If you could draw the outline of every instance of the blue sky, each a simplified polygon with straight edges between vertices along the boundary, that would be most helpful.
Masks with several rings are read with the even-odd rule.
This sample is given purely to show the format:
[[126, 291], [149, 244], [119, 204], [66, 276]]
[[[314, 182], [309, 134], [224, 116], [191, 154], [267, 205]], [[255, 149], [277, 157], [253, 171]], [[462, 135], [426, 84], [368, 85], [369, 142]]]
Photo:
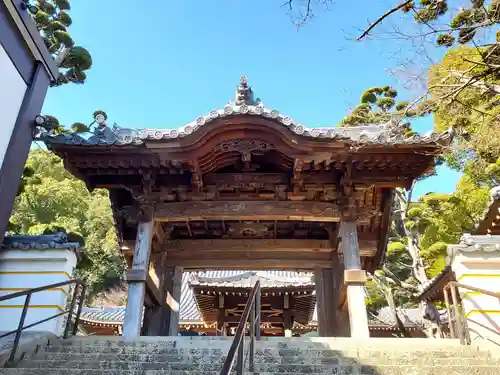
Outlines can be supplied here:
[[[410, 99], [417, 94], [413, 91], [407, 91], [386, 71], [397, 64], [396, 59], [413, 57], [404, 47], [396, 58], [394, 53], [402, 47], [391, 41], [357, 42], [351, 40], [369, 19], [373, 19], [393, 5], [389, 0], [357, 2], [357, 7], [350, 6], [356, 2], [335, 1], [326, 12], [319, 6], [312, 21], [297, 30], [281, 0], [261, 0], [163, 1], [159, 2], [86, 0], [72, 2], [72, 33], [74, 40], [92, 53], [94, 63], [85, 85], [72, 85], [50, 89], [44, 107], [44, 113], [57, 116], [63, 124], [69, 125], [74, 122], [90, 122], [93, 110], [105, 109], [111, 121], [123, 127], [177, 128], [214, 108], [222, 108], [234, 95], [234, 91], [241, 75], [247, 75], [256, 94], [267, 107], [275, 108], [309, 127], [335, 126], [359, 100], [360, 94], [368, 87], [390, 84], [399, 89], [401, 99]], [[442, 167], [437, 175], [418, 184], [416, 197], [428, 191], [452, 192], [460, 175]], [[432, 128], [432, 119], [424, 119], [413, 127], [424, 133]]]

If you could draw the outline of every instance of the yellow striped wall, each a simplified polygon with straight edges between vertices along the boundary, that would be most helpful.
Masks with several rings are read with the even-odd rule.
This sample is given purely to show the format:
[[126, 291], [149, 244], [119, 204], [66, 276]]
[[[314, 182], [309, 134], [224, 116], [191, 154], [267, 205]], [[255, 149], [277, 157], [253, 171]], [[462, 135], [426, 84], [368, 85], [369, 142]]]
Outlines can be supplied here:
[[[28, 289], [70, 280], [76, 263], [76, 256], [72, 251], [65, 249], [50, 249], [46, 250], [11, 250], [3, 251], [0, 255], [0, 295], [2, 296]], [[66, 310], [69, 290], [69, 286], [65, 286], [35, 293], [31, 297], [25, 325], [50, 317]], [[0, 302], [0, 331], [9, 331], [17, 328], [26, 297], [23, 296]], [[65, 317], [60, 317], [29, 329], [35, 331], [49, 331], [57, 335], [61, 334]]]
[[[454, 271], [458, 282], [461, 284], [494, 292], [500, 293], [500, 252], [485, 252], [476, 251], [469, 253], [463, 252], [456, 256], [453, 262], [452, 267]], [[462, 304], [464, 311], [472, 337], [482, 336], [500, 342], [500, 299], [478, 292], [468, 290], [464, 288], [459, 291], [462, 299]]]

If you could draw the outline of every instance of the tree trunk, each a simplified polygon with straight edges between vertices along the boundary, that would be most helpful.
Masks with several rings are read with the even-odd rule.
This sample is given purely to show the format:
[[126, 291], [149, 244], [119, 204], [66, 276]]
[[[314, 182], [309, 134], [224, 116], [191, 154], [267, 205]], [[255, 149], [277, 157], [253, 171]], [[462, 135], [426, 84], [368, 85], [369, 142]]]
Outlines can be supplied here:
[[413, 267], [413, 274], [419, 283], [423, 284], [428, 280], [420, 253], [421, 249], [420, 248], [419, 240], [416, 234], [412, 232], [412, 230], [405, 227], [404, 224], [407, 219], [407, 214], [411, 201], [414, 188], [415, 184], [414, 182], [408, 193], [407, 198], [402, 190], [398, 190], [397, 198], [399, 201], [401, 216], [401, 220], [403, 224], [404, 233], [408, 243], [407, 247], [410, 255], [413, 260], [412, 269]]

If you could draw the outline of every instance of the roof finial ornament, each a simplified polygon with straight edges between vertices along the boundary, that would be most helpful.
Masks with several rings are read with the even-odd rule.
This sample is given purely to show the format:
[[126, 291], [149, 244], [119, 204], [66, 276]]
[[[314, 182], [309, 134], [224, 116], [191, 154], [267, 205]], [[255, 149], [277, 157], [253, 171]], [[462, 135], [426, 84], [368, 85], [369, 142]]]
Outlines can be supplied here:
[[243, 105], [256, 106], [261, 104], [261, 100], [258, 98], [254, 99], [254, 94], [252, 88], [248, 84], [248, 77], [243, 75], [240, 79], [240, 86], [237, 87], [236, 94], [236, 98], [235, 105]]

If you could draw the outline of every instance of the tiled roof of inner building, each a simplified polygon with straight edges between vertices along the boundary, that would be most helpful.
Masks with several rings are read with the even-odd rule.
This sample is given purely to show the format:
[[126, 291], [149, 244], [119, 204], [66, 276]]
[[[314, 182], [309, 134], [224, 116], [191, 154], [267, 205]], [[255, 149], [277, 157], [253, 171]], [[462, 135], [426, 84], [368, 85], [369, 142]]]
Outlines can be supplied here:
[[418, 294], [417, 295], [419, 298], [429, 291], [430, 290], [438, 283], [452, 272], [451, 266], [447, 264], [440, 273], [431, 279], [424, 283], [420, 285]]
[[302, 287], [309, 286], [314, 286], [313, 275], [309, 273], [287, 272], [284, 271], [280, 273], [265, 271], [249, 271], [233, 275], [216, 277], [204, 275], [192, 275], [189, 281], [190, 286], [232, 287], [237, 288], [252, 288], [258, 279], [259, 280], [262, 288]]
[[[221, 271], [191, 272], [187, 272], [183, 273], [182, 279], [180, 309], [180, 321], [198, 322], [202, 321], [201, 315], [198, 309], [190, 284], [190, 280], [215, 280], [220, 279], [224, 280], [231, 279], [235, 280], [244, 279], [242, 276], [257, 273], [264, 278], [284, 281], [291, 280], [287, 285], [291, 285], [294, 281], [303, 282], [309, 279], [309, 285], [315, 285], [312, 281], [312, 274], [300, 272], [282, 271], [251, 271], [247, 272], [241, 271], [219, 270]], [[125, 307], [94, 307], [92, 308], [84, 308], [82, 312], [82, 319], [89, 321], [121, 324], [124, 319], [125, 311]]]
[[[195, 300], [190, 284], [190, 280], [200, 279], [211, 280], [221, 279], [224, 280], [231, 279], [233, 280], [244, 279], [243, 275], [251, 273], [259, 273], [273, 279], [284, 280], [306, 281], [314, 283], [311, 273], [284, 271], [251, 271], [247, 272], [241, 271], [236, 271], [223, 270], [219, 271], [212, 271], [191, 273], [186, 271], [183, 275], [181, 291], [180, 314], [180, 319], [181, 323], [202, 323], [202, 319]], [[125, 313], [125, 307], [95, 307], [93, 308], [84, 308], [82, 312], [82, 319], [91, 322], [113, 324], [123, 324]], [[420, 326], [424, 323], [420, 309], [403, 309], [399, 313], [401, 319], [407, 325]], [[382, 308], [377, 317], [370, 317], [370, 324], [379, 324], [394, 325], [395, 323], [389, 310]], [[317, 311], [315, 307], [311, 323], [317, 322]]]

